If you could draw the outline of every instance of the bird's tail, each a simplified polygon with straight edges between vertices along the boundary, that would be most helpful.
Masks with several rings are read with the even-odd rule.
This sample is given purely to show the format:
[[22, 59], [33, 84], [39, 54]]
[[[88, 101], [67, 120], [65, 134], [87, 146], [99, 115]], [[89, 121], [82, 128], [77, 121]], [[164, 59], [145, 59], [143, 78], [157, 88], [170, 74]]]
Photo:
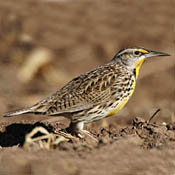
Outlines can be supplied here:
[[22, 114], [32, 113], [31, 108], [32, 107], [27, 107], [17, 110], [9, 112], [4, 114], [3, 117], [10, 117]]
[[10, 117], [22, 114], [32, 113], [33, 114], [46, 114], [48, 109], [49, 109], [50, 106], [45, 104], [45, 101], [40, 101], [40, 102], [33, 104], [35, 105], [25, 107], [14, 111], [9, 112], [4, 114], [3, 117]]

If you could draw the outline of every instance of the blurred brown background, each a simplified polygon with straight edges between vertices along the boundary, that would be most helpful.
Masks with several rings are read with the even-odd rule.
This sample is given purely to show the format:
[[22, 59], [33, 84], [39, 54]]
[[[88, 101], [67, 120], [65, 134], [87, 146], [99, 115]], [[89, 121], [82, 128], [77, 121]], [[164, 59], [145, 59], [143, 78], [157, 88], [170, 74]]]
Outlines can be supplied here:
[[[166, 122], [175, 123], [175, 9], [175, 0], [76, 0], [0, 0], [0, 7], [0, 171], [0, 175], [21, 174], [76, 175], [87, 175], [92, 174], [109, 175], [140, 175], [144, 174], [151, 175], [175, 175], [174, 149], [175, 133], [172, 123], [172, 129], [168, 129], [159, 123]], [[92, 141], [74, 140], [58, 145], [55, 150], [38, 149], [37, 145], [29, 150], [20, 147], [25, 138], [25, 134], [31, 131], [35, 126], [36, 122], [40, 121], [40, 125], [51, 123], [54, 129], [65, 127], [69, 122], [62, 118], [42, 116], [24, 115], [3, 119], [2, 114], [8, 111], [32, 104], [43, 98], [48, 96], [63, 86], [74, 77], [79, 75], [109, 61], [119, 49], [131, 46], [142, 46], [149, 49], [170, 53], [171, 57], [154, 58], [145, 62], [141, 70], [134, 95], [124, 109], [115, 116], [87, 125], [88, 129], [99, 141], [96, 146]], [[158, 124], [151, 128], [141, 127], [138, 134], [131, 123], [133, 117], [143, 117], [147, 119], [160, 107], [160, 112], [154, 119]], [[120, 128], [125, 128], [129, 132], [122, 135]], [[148, 149], [143, 149], [142, 145], [149, 145]], [[134, 132], [129, 133], [133, 128]]]
[[135, 93], [125, 108], [118, 115], [99, 122], [105, 124], [112, 121], [116, 121], [120, 124], [129, 123], [133, 117], [140, 116], [147, 118], [157, 109], [161, 109], [159, 117], [155, 119], [166, 122], [175, 120], [175, 58], [174, 54], [175, 42], [175, 12], [174, 14], [175, 1], [153, 0], [142, 1], [118, 0], [52, 0], [20, 0], [16, 1], [12, 0], [0, 1], [0, 98], [0, 106], [1, 122], [11, 121], [16, 122], [22, 119], [31, 120], [51, 120], [47, 117], [37, 116], [20, 116], [6, 119], [2, 118], [2, 113], [28, 105], [30, 105], [51, 94], [63, 86], [74, 77], [79, 75], [109, 61], [115, 54], [120, 49], [131, 46], [142, 46], [149, 49], [166, 52], [173, 55], [170, 57], [154, 58], [147, 61], [142, 67]]

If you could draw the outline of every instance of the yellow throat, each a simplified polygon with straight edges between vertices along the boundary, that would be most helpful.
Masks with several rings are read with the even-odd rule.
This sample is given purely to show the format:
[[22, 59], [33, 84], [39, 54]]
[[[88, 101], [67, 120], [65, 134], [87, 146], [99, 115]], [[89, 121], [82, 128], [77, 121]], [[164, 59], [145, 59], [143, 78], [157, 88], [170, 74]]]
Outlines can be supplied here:
[[146, 59], [140, 59], [142, 60], [138, 60], [135, 65], [136, 71], [136, 80], [139, 74], [140, 69], [142, 65], [145, 60]]

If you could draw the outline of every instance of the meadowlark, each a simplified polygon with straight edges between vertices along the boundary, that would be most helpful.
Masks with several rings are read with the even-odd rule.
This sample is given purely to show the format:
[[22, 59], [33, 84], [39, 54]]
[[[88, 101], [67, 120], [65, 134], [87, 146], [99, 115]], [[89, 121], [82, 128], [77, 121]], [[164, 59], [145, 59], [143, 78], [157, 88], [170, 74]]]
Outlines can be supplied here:
[[72, 132], [80, 134], [87, 131], [83, 129], [84, 123], [88, 123], [94, 121], [99, 120], [105, 117], [115, 114], [123, 108], [133, 94], [135, 87], [140, 68], [145, 60], [148, 58], [158, 56], [170, 56], [169, 54], [161, 52], [154, 51], [139, 47], [134, 47], [120, 50], [113, 58], [110, 62], [104, 65], [100, 66], [89, 72], [83, 74], [75, 78], [62, 88], [49, 97], [42, 100], [31, 106], [26, 107], [16, 111], [10, 112], [4, 115], [4, 117], [8, 117], [27, 113], [48, 115], [49, 116], [63, 116], [71, 120], [69, 128]]

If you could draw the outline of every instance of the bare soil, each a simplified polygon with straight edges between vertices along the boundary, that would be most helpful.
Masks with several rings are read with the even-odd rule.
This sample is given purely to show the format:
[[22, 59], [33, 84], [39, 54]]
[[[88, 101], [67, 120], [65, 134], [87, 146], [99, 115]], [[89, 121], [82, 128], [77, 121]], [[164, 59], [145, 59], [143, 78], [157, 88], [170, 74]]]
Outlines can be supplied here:
[[[97, 174], [137, 175], [175, 175], [175, 58], [174, 54], [175, 40], [175, 14], [174, 9], [175, 1], [154, 0], [140, 1], [121, 0], [117, 1], [109, 0], [53, 0], [7, 0], [0, 2], [0, 104], [0, 175], [22, 174], [75, 175]], [[119, 49], [135, 45], [142, 46], [149, 49], [167, 52], [173, 56], [169, 57], [155, 58], [149, 60], [143, 65], [134, 95], [124, 109], [116, 115], [84, 126], [96, 138], [97, 142], [87, 136], [83, 139], [74, 138], [65, 140], [54, 145], [52, 141], [59, 141], [53, 135], [63, 130], [69, 125], [69, 121], [61, 117], [54, 117], [31, 115], [23, 115], [10, 118], [2, 118], [3, 113], [32, 104], [56, 91], [77, 75], [94, 68], [109, 61]], [[44, 127], [54, 140], [45, 139], [31, 144], [26, 144], [26, 137], [35, 127]], [[150, 122], [149, 119], [157, 109], [161, 110]], [[38, 133], [33, 138], [40, 137], [43, 133]]]

